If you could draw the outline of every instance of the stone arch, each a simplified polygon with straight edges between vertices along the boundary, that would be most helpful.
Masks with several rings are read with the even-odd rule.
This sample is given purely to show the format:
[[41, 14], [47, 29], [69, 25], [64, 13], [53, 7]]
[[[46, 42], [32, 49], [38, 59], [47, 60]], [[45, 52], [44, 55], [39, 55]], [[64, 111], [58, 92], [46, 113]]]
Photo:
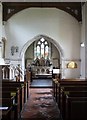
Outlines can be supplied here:
[[60, 57], [60, 62], [61, 76], [62, 79], [64, 72], [62, 68], [62, 61], [64, 57], [64, 52], [62, 48], [57, 41], [51, 38], [46, 35], [38, 35], [36, 36], [24, 44], [24, 45], [21, 50], [20, 55], [20, 56], [22, 60], [22, 69], [26, 68], [25, 67], [25, 53], [27, 49], [34, 41], [38, 40], [43, 37], [47, 40], [53, 44], [54, 44], [54, 45], [57, 49], [59, 51]]
[[27, 49], [34, 41], [38, 40], [43, 37], [47, 40], [53, 44], [54, 44], [55, 48], [56, 47], [60, 54], [60, 58], [63, 59], [64, 57], [64, 52], [62, 48], [56, 40], [52, 39], [53, 38], [46, 36], [48, 35], [38, 35], [36, 36], [27, 42], [26, 42], [22, 48], [22, 49], [20, 53], [20, 57], [22, 58], [22, 55], [23, 57]]

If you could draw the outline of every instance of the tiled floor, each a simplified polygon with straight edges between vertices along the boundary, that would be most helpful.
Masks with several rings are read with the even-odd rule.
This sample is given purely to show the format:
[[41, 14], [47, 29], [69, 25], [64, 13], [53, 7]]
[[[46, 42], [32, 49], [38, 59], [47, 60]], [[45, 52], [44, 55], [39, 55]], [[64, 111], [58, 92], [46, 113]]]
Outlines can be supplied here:
[[52, 89], [50, 88], [30, 88], [30, 96], [27, 102], [24, 107], [24, 109], [21, 114], [21, 119], [24, 120], [29, 120], [27, 119], [32, 120], [62, 120], [60, 116], [60, 112], [57, 106], [57, 105], [54, 100], [52, 94]]

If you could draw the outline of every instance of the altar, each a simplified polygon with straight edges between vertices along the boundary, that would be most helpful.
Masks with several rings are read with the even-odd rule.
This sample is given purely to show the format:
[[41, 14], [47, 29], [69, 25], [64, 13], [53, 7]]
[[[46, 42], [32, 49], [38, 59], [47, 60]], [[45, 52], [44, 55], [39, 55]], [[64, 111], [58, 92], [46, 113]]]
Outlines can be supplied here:
[[47, 77], [48, 78], [52, 77], [52, 71], [51, 67], [43, 66], [35, 66], [33, 67], [32, 68], [32, 73], [33, 77], [38, 78], [38, 77], [41, 78], [41, 77], [46, 78]]
[[45, 78], [47, 77], [48, 78], [52, 77], [52, 65], [51, 61], [47, 58], [48, 59], [44, 59], [43, 57], [39, 59], [38, 56], [34, 61], [31, 67], [32, 67], [32, 77], [37, 78], [38, 77], [42, 78], [40, 77]]

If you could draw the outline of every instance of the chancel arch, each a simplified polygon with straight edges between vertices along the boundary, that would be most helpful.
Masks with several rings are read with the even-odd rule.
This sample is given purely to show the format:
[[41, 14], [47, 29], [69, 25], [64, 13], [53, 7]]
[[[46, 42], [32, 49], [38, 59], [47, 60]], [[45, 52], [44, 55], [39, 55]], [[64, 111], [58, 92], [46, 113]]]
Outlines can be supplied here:
[[[50, 67], [52, 70], [52, 67], [56, 67], [60, 69], [62, 68], [61, 66], [62, 60], [64, 56], [64, 55], [63, 51], [61, 47], [56, 41], [56, 40], [53, 39], [45, 35], [38, 35], [36, 36], [32, 39], [30, 40], [24, 45], [20, 54], [22, 58], [22, 64], [25, 64], [23, 65], [26, 69], [27, 64], [30, 63], [32, 65], [39, 66], [39, 68], [42, 68], [39, 70], [38, 67], [36, 67], [38, 70], [39, 71], [44, 72], [42, 71], [48, 72], [48, 70], [46, 67], [47, 65], [46, 66], [46, 61], [49, 60], [49, 63], [48, 68]], [[40, 63], [38, 63], [38, 65], [35, 64], [35, 62], [37, 58], [38, 57]], [[41, 64], [41, 60], [43, 59], [44, 63], [42, 62]], [[46, 68], [47, 69], [43, 69], [44, 68]], [[35, 70], [37, 71], [36, 69]]]

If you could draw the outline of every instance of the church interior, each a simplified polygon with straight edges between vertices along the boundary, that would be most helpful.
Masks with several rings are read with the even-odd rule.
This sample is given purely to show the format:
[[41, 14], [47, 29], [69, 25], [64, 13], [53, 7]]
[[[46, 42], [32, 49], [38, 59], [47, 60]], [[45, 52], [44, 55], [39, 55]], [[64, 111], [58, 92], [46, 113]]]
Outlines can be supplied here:
[[43, 0], [39, 0], [38, 2], [27, 0], [4, 0], [0, 2], [0, 120], [87, 120], [87, 54], [87, 9], [87, 4], [86, 0], [69, 1], [59, 0], [55, 1], [47, 0], [48, 1]]

